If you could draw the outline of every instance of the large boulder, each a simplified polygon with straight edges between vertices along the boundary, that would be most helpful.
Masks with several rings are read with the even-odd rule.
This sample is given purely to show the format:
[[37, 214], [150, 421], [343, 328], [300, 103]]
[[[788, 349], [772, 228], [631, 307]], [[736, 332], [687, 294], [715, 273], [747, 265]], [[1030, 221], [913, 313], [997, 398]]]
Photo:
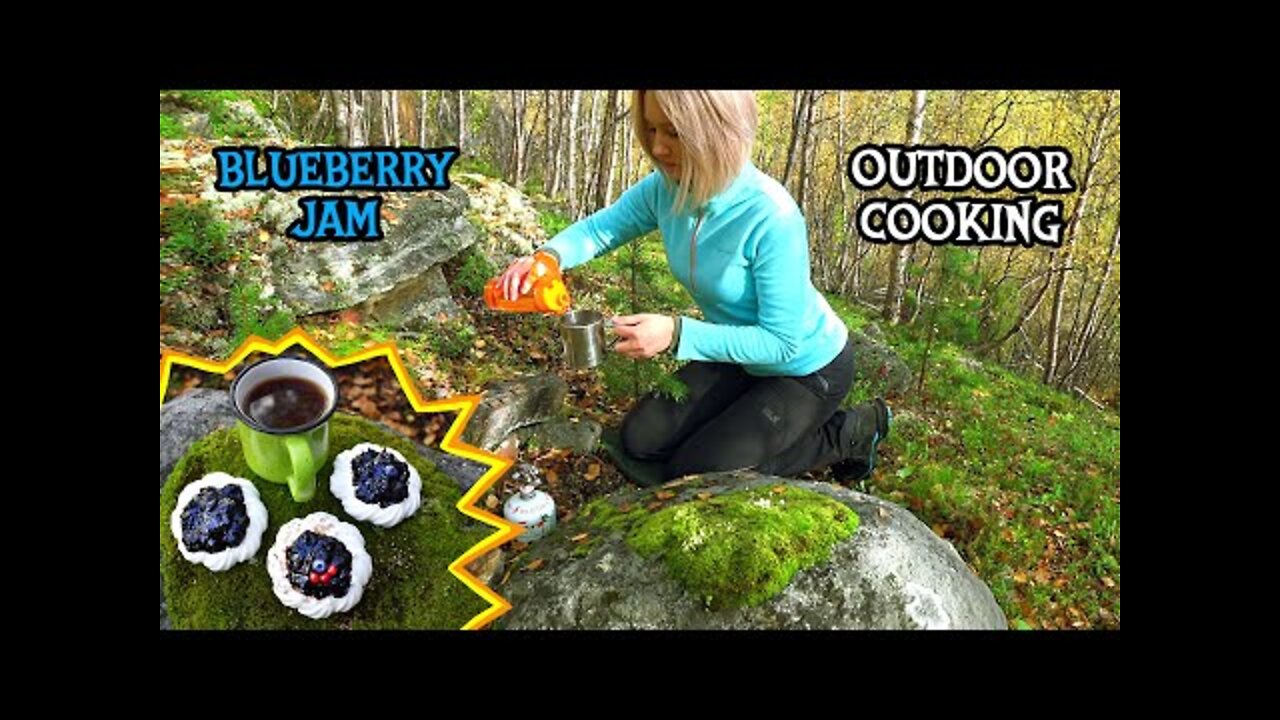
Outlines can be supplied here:
[[850, 337], [854, 348], [855, 380], [865, 382], [868, 386], [871, 394], [886, 397], [899, 396], [910, 388], [913, 378], [913, 373], [892, 347], [878, 338], [882, 338], [876, 326], [870, 325], [866, 334], [850, 330]]
[[[596, 501], [521, 556], [502, 592], [514, 608], [497, 622], [500, 628], [671, 629], [911, 629], [915, 628], [1006, 629], [1007, 621], [986, 585], [971, 571], [952, 546], [899, 506], [831, 484], [782, 479], [745, 470], [689, 478], [654, 489], [624, 490]], [[849, 535], [848, 510], [857, 514], [856, 529]]]
[[228, 391], [197, 388], [165, 403], [160, 408], [160, 486], [162, 487], [176, 463], [194, 442], [217, 429], [234, 425], [236, 418]]
[[514, 434], [521, 441], [522, 445], [543, 448], [557, 448], [568, 449], [581, 454], [589, 454], [595, 452], [599, 444], [603, 427], [598, 423], [588, 419], [566, 418], [558, 418], [516, 430]]
[[501, 180], [474, 173], [455, 173], [450, 178], [466, 189], [471, 200], [470, 213], [487, 231], [477, 244], [477, 248], [495, 267], [506, 268], [515, 258], [529, 255], [548, 238], [540, 224], [537, 209], [531, 205], [527, 196]]
[[[283, 486], [258, 480], [246, 464], [237, 434], [232, 429], [218, 429], [194, 441], [175, 432], [167, 439], [189, 445], [161, 487], [160, 502], [161, 629], [169, 626], [197, 628], [386, 628], [457, 629], [484, 609], [488, 604], [446, 571], [449, 564], [493, 531], [458, 512], [455, 506], [461, 494], [457, 480], [445, 476], [430, 458], [417, 457], [420, 448], [395, 432], [357, 416], [337, 412], [330, 421], [330, 462], [341, 450], [365, 441], [395, 448], [416, 467], [422, 482], [422, 503], [417, 512], [393, 528], [376, 528], [348, 517], [340, 502], [329, 492], [326, 472], [316, 479], [322, 489], [310, 503], [296, 504]], [[280, 526], [290, 519], [317, 511], [327, 512], [359, 527], [374, 562], [375, 576], [359, 605], [352, 611], [318, 621], [307, 619], [281, 605], [273, 595], [260, 562]], [[269, 513], [263, 548], [253, 559], [219, 574], [183, 560], [168, 525], [181, 488], [186, 484], [214, 470], [253, 480]], [[488, 582], [502, 570], [502, 553], [492, 553], [471, 566], [473, 571]], [[162, 433], [162, 463], [166, 439]]]
[[455, 186], [446, 191], [427, 191], [412, 198], [394, 228], [383, 227], [387, 237], [380, 241], [305, 243], [289, 240], [278, 243], [270, 253], [276, 290], [284, 302], [299, 316], [360, 306], [371, 312], [385, 312], [403, 321], [405, 312], [430, 311], [405, 300], [414, 293], [443, 284], [437, 267], [474, 243], [478, 234], [463, 215], [468, 202], [465, 192]]
[[463, 442], [491, 451], [495, 449], [515, 430], [551, 420], [561, 414], [569, 390], [565, 381], [555, 375], [541, 374], [495, 383], [487, 388], [481, 401], [462, 434]]

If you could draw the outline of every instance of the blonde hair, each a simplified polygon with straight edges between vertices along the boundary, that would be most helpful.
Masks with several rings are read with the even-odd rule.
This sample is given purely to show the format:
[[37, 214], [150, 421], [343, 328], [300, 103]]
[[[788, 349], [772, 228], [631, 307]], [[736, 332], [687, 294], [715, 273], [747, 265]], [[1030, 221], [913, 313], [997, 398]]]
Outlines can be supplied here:
[[682, 209], [690, 199], [694, 207], [700, 207], [731, 183], [749, 160], [758, 124], [758, 113], [754, 93], [750, 91], [732, 91], [636, 90], [632, 98], [632, 115], [634, 132], [641, 146], [652, 162], [658, 163], [652, 152], [651, 142], [645, 130], [644, 99], [646, 92], [652, 92], [656, 101], [678, 133], [683, 153], [675, 207]]

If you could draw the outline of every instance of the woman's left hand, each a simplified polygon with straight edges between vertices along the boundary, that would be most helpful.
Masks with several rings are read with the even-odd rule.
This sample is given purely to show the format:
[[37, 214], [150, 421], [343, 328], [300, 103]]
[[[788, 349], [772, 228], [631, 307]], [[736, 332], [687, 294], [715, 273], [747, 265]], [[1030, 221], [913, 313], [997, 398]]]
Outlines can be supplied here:
[[626, 356], [634, 358], [650, 358], [667, 349], [671, 344], [674, 332], [674, 319], [669, 316], [654, 314], [636, 314], [638, 315], [618, 316], [613, 318], [614, 331], [621, 339], [615, 347], [616, 351]]

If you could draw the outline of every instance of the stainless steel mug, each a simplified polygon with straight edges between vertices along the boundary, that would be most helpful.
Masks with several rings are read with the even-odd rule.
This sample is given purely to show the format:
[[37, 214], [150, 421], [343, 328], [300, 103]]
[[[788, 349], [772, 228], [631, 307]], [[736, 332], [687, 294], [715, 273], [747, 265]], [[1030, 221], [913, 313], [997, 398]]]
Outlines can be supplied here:
[[562, 315], [561, 330], [566, 364], [573, 369], [588, 369], [596, 367], [603, 361], [605, 353], [609, 347], [605, 337], [606, 320], [600, 312], [589, 310], [578, 310]]

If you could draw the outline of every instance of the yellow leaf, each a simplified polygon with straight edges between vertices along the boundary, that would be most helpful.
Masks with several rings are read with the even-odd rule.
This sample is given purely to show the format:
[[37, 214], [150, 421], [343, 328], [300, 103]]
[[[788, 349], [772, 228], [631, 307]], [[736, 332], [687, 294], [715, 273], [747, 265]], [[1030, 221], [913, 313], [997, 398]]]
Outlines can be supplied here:
[[772, 488], [772, 493], [777, 494], [781, 494], [786, 492], [786, 486], [776, 486]]
[[584, 478], [589, 481], [596, 479], [600, 475], [601, 469], [601, 465], [598, 463], [591, 463], [588, 468]]
[[536, 571], [542, 568], [545, 564], [545, 559], [540, 558], [525, 566], [524, 571]]
[[700, 500], [707, 500], [712, 497], [712, 493], [708, 492], [700, 492], [695, 496]]
[[570, 541], [576, 543], [583, 541], [589, 537], [589, 533], [585, 532], [574, 536], [570, 538]]
[[1108, 588], [1114, 588], [1116, 585], [1115, 581], [1108, 576], [1103, 576], [1102, 579], [1103, 584]]
[[1013, 579], [1015, 583], [1020, 584], [1026, 584], [1028, 579], [1026, 573], [1021, 571], [1018, 571], [1013, 574]]
[[497, 497], [491, 494], [486, 496], [485, 503], [486, 507], [491, 510], [496, 509], [500, 503]]
[[267, 230], [263, 229], [259, 233], [259, 237], [260, 241], [264, 242], [268, 241], [270, 236]]

